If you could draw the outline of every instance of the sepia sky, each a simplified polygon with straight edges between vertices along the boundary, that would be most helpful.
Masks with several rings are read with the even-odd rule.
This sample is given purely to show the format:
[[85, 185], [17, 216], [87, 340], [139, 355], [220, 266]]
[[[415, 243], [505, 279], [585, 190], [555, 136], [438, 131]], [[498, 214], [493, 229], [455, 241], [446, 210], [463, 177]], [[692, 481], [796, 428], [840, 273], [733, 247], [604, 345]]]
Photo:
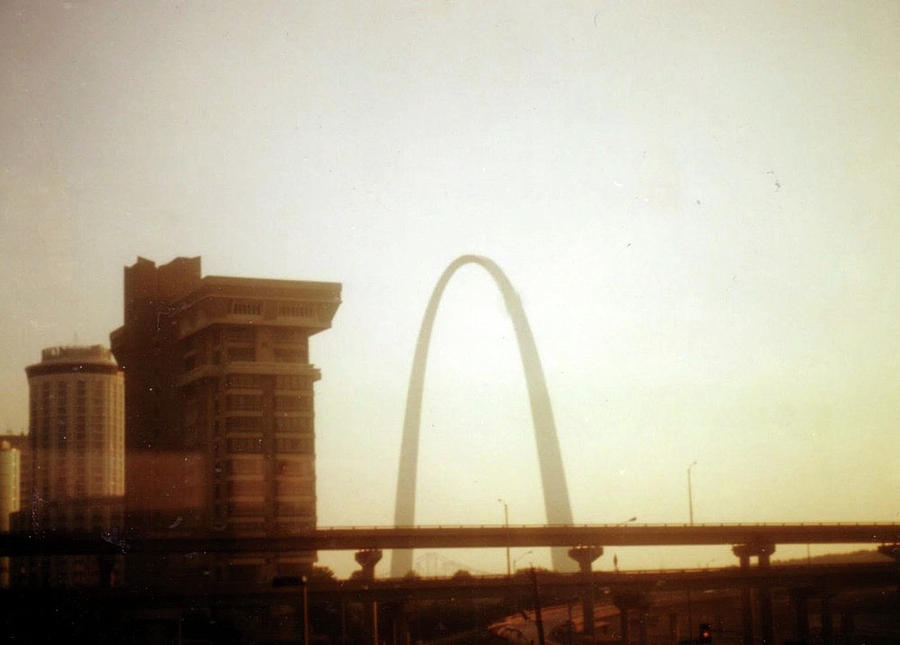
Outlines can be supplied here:
[[[893, 2], [461, 2], [9, 2], [0, 3], [0, 419], [4, 431], [27, 428], [26, 367], [49, 345], [103, 343], [122, 320], [122, 268], [141, 256], [160, 262], [201, 254], [205, 274], [340, 281], [344, 300], [331, 329], [312, 339], [311, 356], [324, 375], [316, 387], [319, 525], [391, 524], [402, 419], [416, 334], [431, 290], [445, 266], [462, 253], [484, 254], [502, 267], [522, 298], [546, 373], [576, 522], [687, 522], [687, 469], [691, 462], [696, 522], [900, 521], [900, 58], [900, 4]], [[512, 326], [489, 275], [468, 265], [450, 283], [438, 314], [424, 394], [417, 522], [429, 524], [498, 524], [507, 501], [511, 524], [544, 522], [531, 420]], [[723, 549], [619, 552], [622, 567], [736, 563]], [[479, 570], [503, 570], [502, 552], [449, 554]], [[322, 561], [345, 574], [351, 567], [348, 554], [322, 554]], [[513, 550], [521, 565], [549, 563], [546, 553]]]

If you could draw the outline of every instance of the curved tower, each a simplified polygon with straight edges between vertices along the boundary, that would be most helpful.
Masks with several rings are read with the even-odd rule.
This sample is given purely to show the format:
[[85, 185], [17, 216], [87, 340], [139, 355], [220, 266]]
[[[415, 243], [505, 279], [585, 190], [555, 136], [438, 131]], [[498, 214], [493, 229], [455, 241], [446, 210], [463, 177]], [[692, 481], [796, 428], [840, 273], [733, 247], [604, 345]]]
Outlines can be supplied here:
[[[452, 262], [442, 274], [431, 295], [418, 336], [409, 383], [401, 447], [395, 511], [395, 526], [412, 526], [415, 522], [415, 496], [420, 423], [426, 363], [432, 330], [439, 303], [448, 282], [459, 268], [467, 264], [478, 264], [490, 274], [501, 293], [514, 327], [526, 381], [536, 441], [547, 520], [549, 524], [572, 524], [572, 515], [551, 405], [541, 364], [533, 336], [520, 300], [509, 280], [497, 264], [485, 257], [465, 254]], [[394, 550], [390, 569], [392, 577], [401, 577], [412, 569], [412, 550]], [[552, 553], [553, 569], [560, 571], [574, 570], [574, 565], [563, 548], [553, 548]]]
[[124, 467], [124, 392], [123, 375], [108, 349], [97, 345], [88, 347], [54, 347], [42, 350], [42, 362], [27, 367], [30, 395], [30, 435], [33, 472], [31, 510], [32, 520], [43, 522], [41, 528], [76, 530], [103, 528], [120, 523], [121, 505], [125, 490]]

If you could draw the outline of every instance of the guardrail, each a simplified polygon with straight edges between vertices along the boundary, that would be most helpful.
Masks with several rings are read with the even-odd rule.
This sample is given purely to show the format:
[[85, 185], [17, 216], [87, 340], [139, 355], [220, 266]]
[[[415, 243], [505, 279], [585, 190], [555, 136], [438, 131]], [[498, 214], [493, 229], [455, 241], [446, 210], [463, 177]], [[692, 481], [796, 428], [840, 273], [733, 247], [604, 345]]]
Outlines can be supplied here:
[[242, 537], [219, 533], [146, 536], [127, 532], [14, 534], [0, 535], [0, 555], [30, 555], [112, 553], [265, 552], [414, 548], [450, 548], [571, 546], [588, 545], [618, 546], [734, 545], [747, 544], [900, 544], [900, 524], [876, 523], [785, 524], [626, 525], [532, 526], [385, 527], [316, 529], [289, 535], [265, 537]]

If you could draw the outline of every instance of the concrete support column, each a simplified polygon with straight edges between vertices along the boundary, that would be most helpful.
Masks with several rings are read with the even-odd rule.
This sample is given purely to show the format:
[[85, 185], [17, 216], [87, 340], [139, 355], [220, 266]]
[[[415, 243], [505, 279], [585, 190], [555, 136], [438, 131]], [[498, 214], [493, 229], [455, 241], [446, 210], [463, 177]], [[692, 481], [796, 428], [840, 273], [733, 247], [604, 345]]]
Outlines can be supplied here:
[[[774, 645], [774, 630], [771, 593], [767, 583], [761, 582], [757, 590], [757, 597], [760, 620], [760, 632], [763, 645]], [[757, 557], [759, 568], [767, 568], [770, 563], [770, 556], [775, 550], [775, 544], [761, 542], [733, 546], [733, 553], [739, 558], [741, 567], [745, 571], [749, 569], [751, 557]], [[742, 591], [743, 645], [753, 645], [753, 637], [751, 595], [751, 590], [748, 584]]]
[[[383, 555], [381, 549], [366, 549], [355, 552], [355, 559], [362, 569], [357, 573], [358, 579], [369, 580], [374, 580], [375, 576], [375, 566], [381, 559]], [[378, 607], [377, 602], [373, 601], [366, 607], [364, 624], [366, 631], [371, 637], [371, 641], [374, 645], [378, 645]]]
[[647, 607], [641, 607], [639, 610], [640, 621], [639, 619], [639, 641], [640, 645], [648, 645], [648, 627], [649, 615]]
[[855, 631], [854, 618], [852, 612], [848, 610], [841, 613], [841, 641], [842, 645], [851, 645], [853, 635]]
[[410, 613], [408, 604], [404, 602], [399, 602], [395, 603], [391, 603], [389, 612], [391, 623], [392, 645], [410, 645], [410, 636], [409, 623]]
[[619, 606], [620, 614], [620, 629], [622, 645], [628, 645], [630, 641], [630, 633], [629, 606]]
[[109, 554], [102, 554], [97, 556], [97, 561], [99, 581], [100, 588], [109, 588], [115, 586], [115, 576], [116, 556]]
[[375, 566], [382, 558], [382, 551], [379, 549], [365, 549], [355, 552], [355, 558], [357, 562], [362, 568], [358, 575], [359, 579], [373, 580], [375, 576]]
[[594, 635], [594, 598], [593, 585], [590, 578], [593, 562], [605, 553], [602, 546], [578, 546], [569, 549], [568, 555], [578, 563], [580, 572], [585, 579], [581, 593], [583, 624], [583, 634]]
[[804, 643], [809, 642], [810, 633], [808, 601], [809, 597], [813, 592], [809, 589], [792, 589], [790, 592], [791, 603], [795, 612], [796, 625], [795, 630], [797, 640]]
[[834, 645], [834, 640], [833, 617], [830, 595], [822, 598], [821, 603], [821, 633], [823, 645]]
[[[884, 544], [878, 547], [878, 551], [882, 554], [889, 557], [893, 558], [896, 562], [900, 563], [900, 544], [896, 543], [892, 544]], [[898, 585], [898, 592], [900, 592], [900, 585]]]
[[620, 611], [620, 620], [622, 640], [623, 645], [628, 645], [630, 641], [630, 614], [631, 610], [637, 610], [641, 612], [641, 632], [640, 636], [642, 645], [646, 645], [647, 640], [646, 627], [646, 617], [649, 605], [649, 600], [644, 594], [638, 593], [623, 593], [614, 595], [613, 601]]
[[[760, 619], [760, 626], [762, 641], [763, 645], [775, 645], [773, 614], [771, 591], [769, 587], [768, 583], [763, 582], [759, 584], [758, 593], [758, 599]], [[761, 545], [757, 546], [758, 566], [761, 568], [768, 568], [770, 564], [770, 556], [774, 549], [774, 545]]]
[[[751, 589], [749, 585], [744, 585], [741, 590], [742, 618], [742, 645], [753, 645], [753, 617]], [[745, 571], [749, 570], [750, 562], [749, 548], [745, 545], [733, 546], [733, 553], [739, 558], [741, 571]]]
[[882, 554], [893, 558], [895, 561], [900, 562], [900, 544], [885, 544], [878, 547], [878, 551]]

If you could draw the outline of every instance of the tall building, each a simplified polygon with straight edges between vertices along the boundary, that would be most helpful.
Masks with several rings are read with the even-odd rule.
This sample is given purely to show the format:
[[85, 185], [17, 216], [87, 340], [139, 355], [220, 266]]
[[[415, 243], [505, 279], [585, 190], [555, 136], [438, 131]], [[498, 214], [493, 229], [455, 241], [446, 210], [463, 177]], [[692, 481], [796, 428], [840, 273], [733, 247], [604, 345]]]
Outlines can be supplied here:
[[[20, 500], [20, 451], [12, 447], [10, 441], [2, 440], [0, 444], [0, 533], [6, 533], [10, 531], [12, 514], [19, 512]], [[9, 586], [10, 578], [10, 573], [9, 569], [10, 563], [9, 557], [3, 555], [0, 559], [0, 588], [5, 588]]]
[[[8, 444], [10, 450], [17, 452], [18, 456], [14, 458], [8, 455], [6, 459], [18, 459], [18, 500], [21, 505], [31, 500], [31, 459], [29, 435], [24, 432], [18, 433], [6, 433], [0, 434], [0, 445]], [[0, 486], [7, 486], [9, 482], [6, 478], [10, 471], [3, 470], [4, 474], [0, 476]], [[10, 529], [17, 530], [11, 524]]]
[[20, 452], [11, 445], [9, 441], [2, 440], [0, 444], [0, 533], [10, 532], [10, 516], [19, 510], [20, 500]]
[[[321, 372], [309, 362], [309, 336], [329, 328], [340, 301], [341, 285], [336, 283], [209, 276], [201, 277], [200, 257], [176, 259], [160, 267], [141, 257], [124, 272], [124, 325], [110, 334], [112, 349], [126, 377], [127, 506], [131, 524], [146, 532], [209, 531], [237, 536], [284, 535], [316, 526], [314, 384]], [[264, 555], [232, 559], [216, 565], [215, 578], [227, 580], [258, 580], [299, 570], [313, 562], [314, 554], [282, 554], [273, 559]]]
[[[27, 367], [30, 405], [28, 459], [21, 470], [30, 470], [30, 490], [15, 521], [16, 529], [33, 532], [103, 532], [120, 530], [123, 524], [125, 482], [124, 421], [124, 378], [109, 349], [97, 345], [86, 347], [51, 347], [42, 351], [41, 362]], [[17, 578], [20, 572], [27, 584], [45, 586], [109, 585], [117, 574], [115, 558], [84, 556], [53, 556], [46, 558], [27, 558], [14, 566]]]
[[113, 527], [121, 523], [121, 504], [125, 489], [124, 464], [124, 385], [123, 376], [109, 350], [98, 345], [87, 347], [54, 347], [43, 350], [41, 362], [25, 368], [29, 383], [30, 407], [29, 423], [31, 483], [30, 515], [33, 520], [32, 530], [65, 530], [74, 531]]

